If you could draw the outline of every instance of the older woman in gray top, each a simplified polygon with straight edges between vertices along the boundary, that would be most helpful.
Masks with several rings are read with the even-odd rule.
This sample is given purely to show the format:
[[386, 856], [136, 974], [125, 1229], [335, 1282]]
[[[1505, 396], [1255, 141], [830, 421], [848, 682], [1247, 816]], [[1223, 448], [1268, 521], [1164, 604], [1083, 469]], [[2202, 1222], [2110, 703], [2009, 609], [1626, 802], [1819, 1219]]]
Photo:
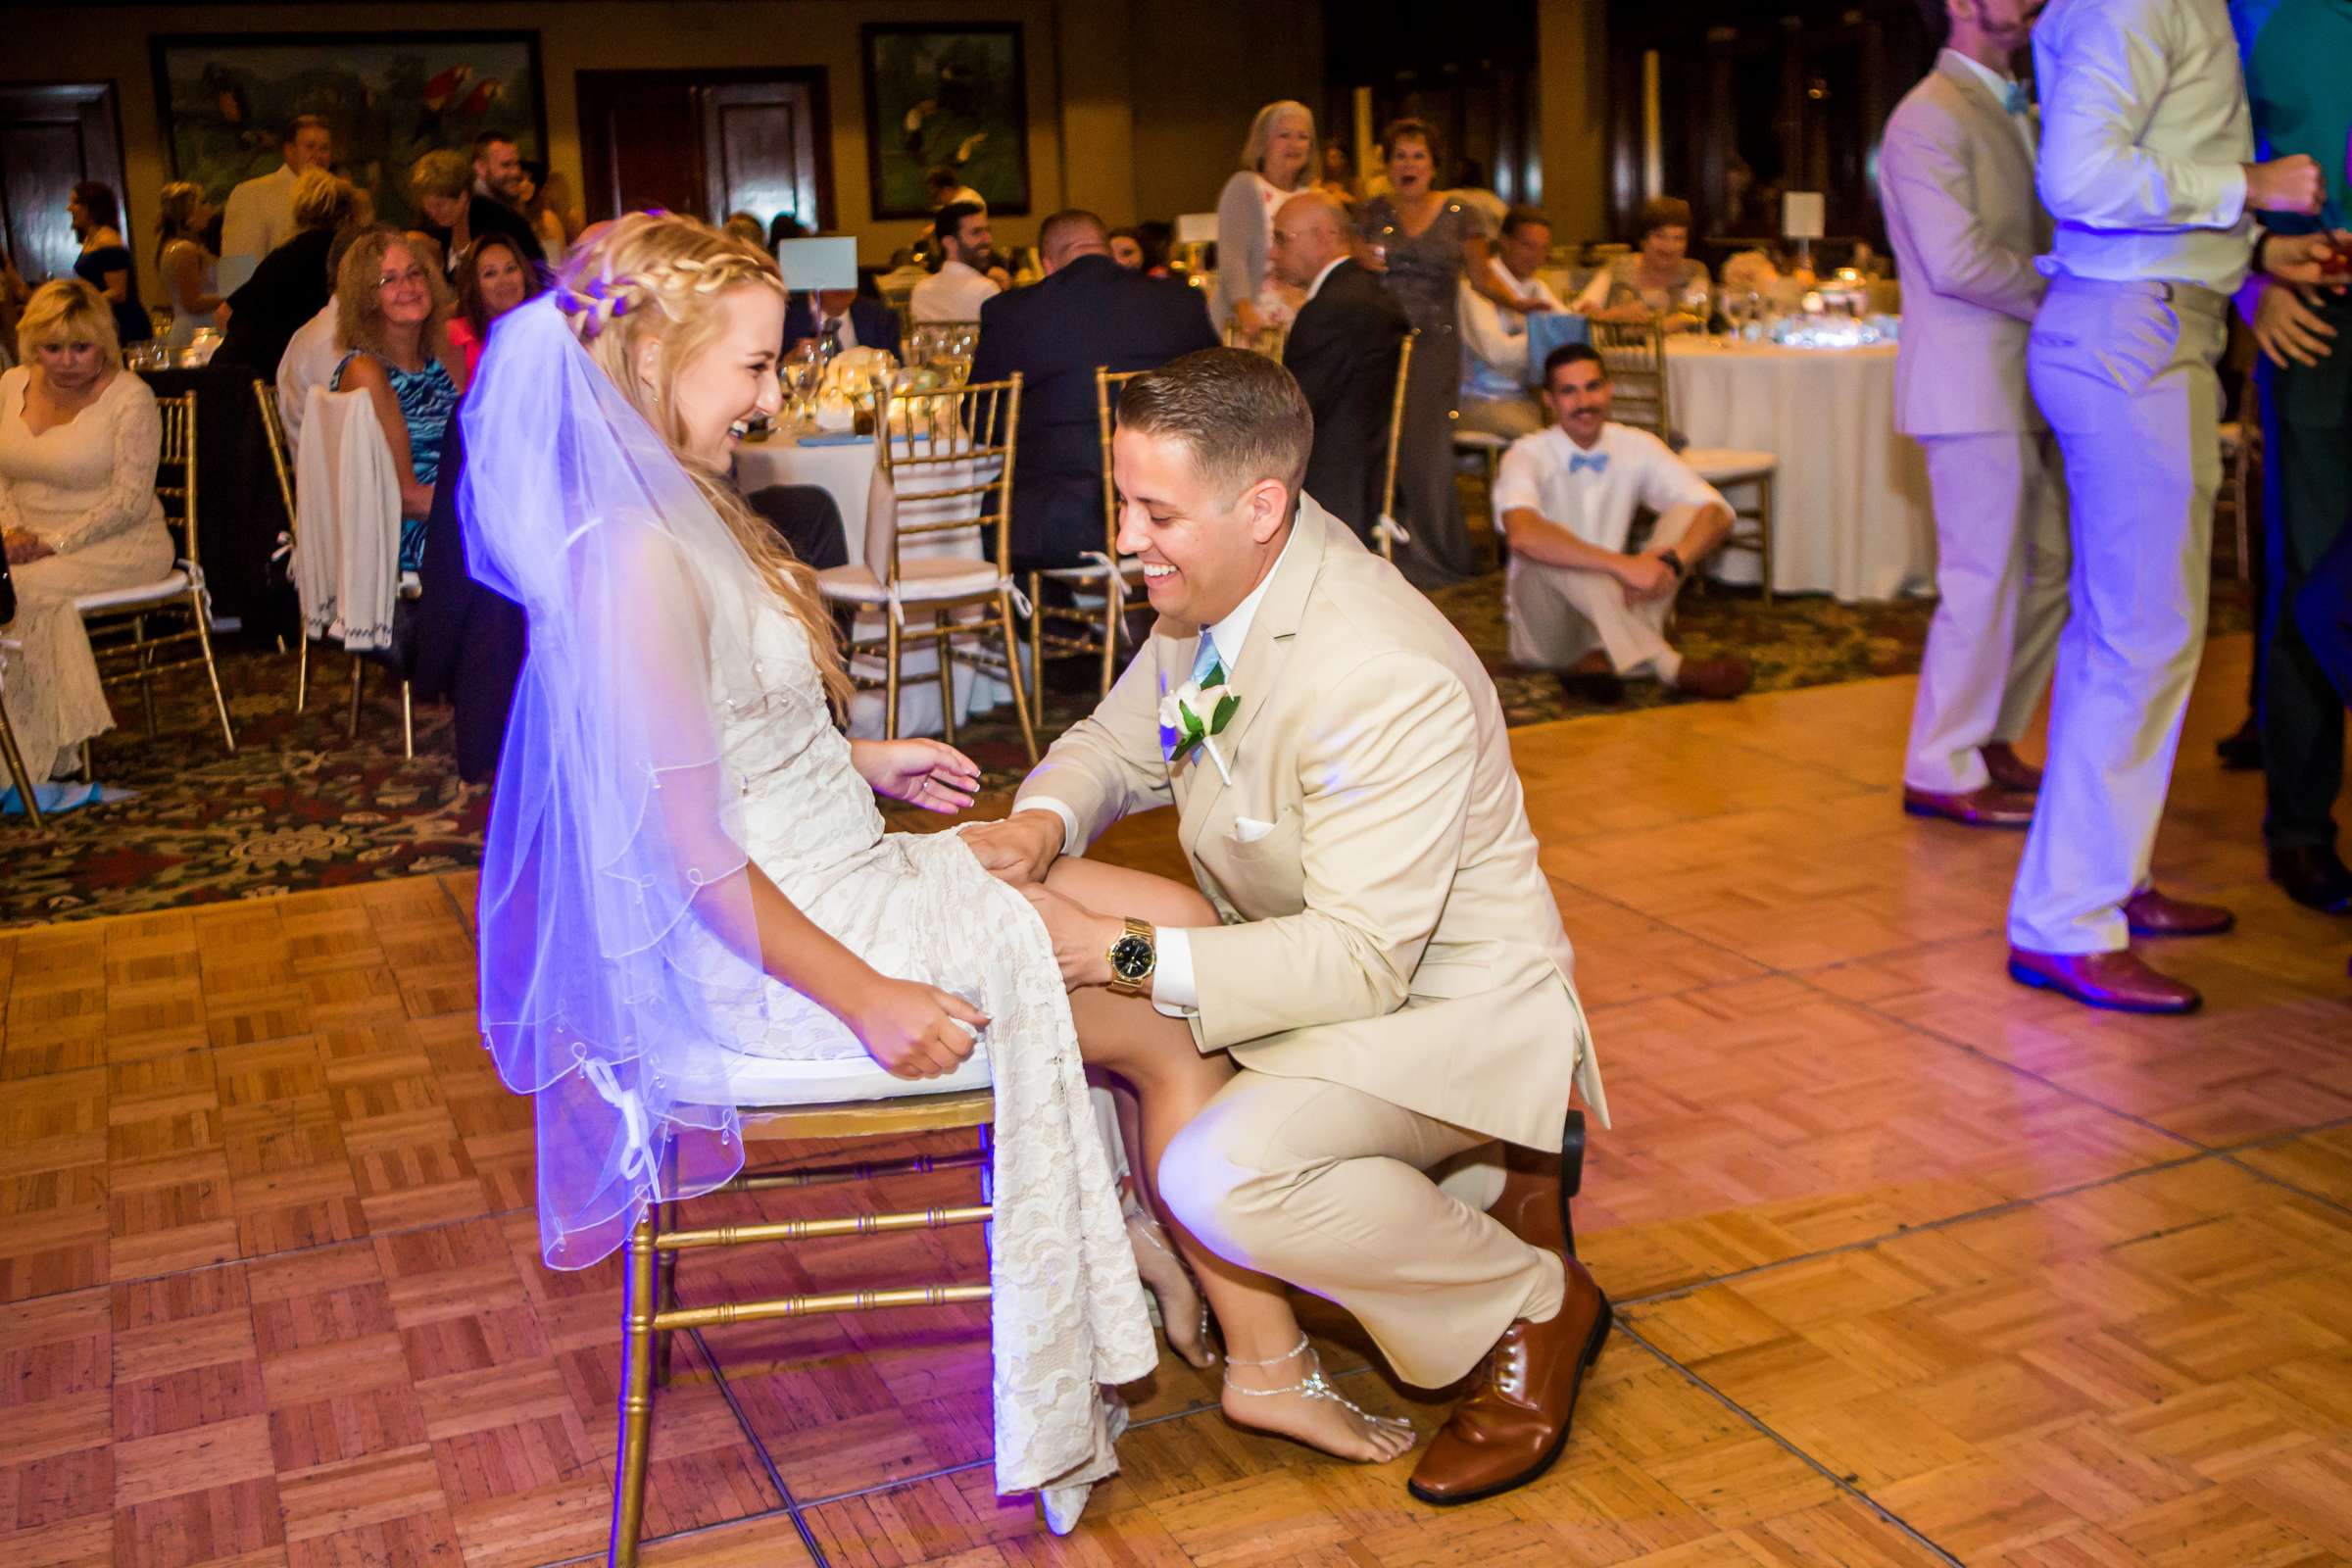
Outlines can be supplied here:
[[1267, 263], [1273, 211], [1313, 182], [1316, 142], [1312, 113], [1301, 103], [1286, 100], [1265, 105], [1254, 117], [1238, 171], [1225, 184], [1218, 203], [1217, 290], [1211, 311], [1221, 330], [1230, 321], [1252, 334], [1274, 327], [1287, 327], [1299, 302], [1299, 293], [1275, 278]]
[[1385, 272], [1385, 283], [1418, 330], [1408, 370], [1398, 466], [1397, 511], [1412, 541], [1403, 563], [1419, 585], [1430, 588], [1477, 574], [1483, 565], [1471, 546], [1453, 482], [1452, 422], [1460, 372], [1460, 345], [1456, 310], [1458, 284], [1464, 280], [1502, 309], [1522, 315], [1531, 307], [1501, 283], [1490, 266], [1490, 240], [1482, 214], [1435, 186], [1438, 148], [1434, 131], [1420, 120], [1398, 120], [1385, 136], [1391, 192], [1366, 201], [1359, 220], [1362, 264]]

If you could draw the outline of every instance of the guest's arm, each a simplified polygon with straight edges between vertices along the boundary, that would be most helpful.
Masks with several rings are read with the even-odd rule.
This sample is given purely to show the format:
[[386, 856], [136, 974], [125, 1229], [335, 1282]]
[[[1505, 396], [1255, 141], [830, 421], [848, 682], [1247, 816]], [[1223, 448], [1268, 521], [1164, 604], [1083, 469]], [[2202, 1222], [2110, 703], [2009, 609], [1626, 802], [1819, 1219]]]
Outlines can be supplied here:
[[1463, 241], [1465, 276], [1472, 289], [1498, 309], [1522, 316], [1549, 308], [1540, 302], [1534, 305], [1504, 286], [1490, 264], [1492, 257], [1491, 240], [1481, 233], [1466, 236]]
[[380, 364], [368, 354], [355, 355], [345, 371], [341, 390], [364, 390], [368, 392], [389, 447], [400, 489], [402, 517], [422, 519], [430, 516], [434, 497], [434, 486], [416, 481], [414, 475], [413, 451], [406, 421], [388, 377]]
[[1252, 301], [1264, 279], [1266, 261], [1266, 221], [1253, 175], [1243, 170], [1228, 179], [1219, 199], [1217, 252], [1218, 287], [1234, 316], [1249, 332], [1260, 331], [1263, 323]]
[[58, 554], [80, 550], [142, 525], [155, 517], [155, 482], [162, 442], [161, 416], [155, 400], [142, 383], [118, 400], [119, 411], [112, 433], [112, 466], [108, 485], [96, 502], [86, 511], [47, 536], [47, 541]]
[[125, 269], [108, 270], [101, 272], [101, 292], [110, 303], [126, 303], [128, 299], [128, 288], [129, 270]]
[[1442, 916], [1462, 843], [1476, 752], [1476, 717], [1469, 696], [1452, 670], [1417, 653], [1396, 649], [1374, 656], [1338, 680], [1317, 704], [1320, 716], [1302, 738], [1295, 767], [1304, 791], [1299, 808], [1303, 907], [1295, 915], [1186, 931], [1198, 998], [1197, 1042], [1207, 1052], [1300, 1026], [1382, 1016], [1402, 1006], [1421, 956]]
[[214, 315], [224, 303], [223, 297], [203, 292], [201, 254], [194, 244], [183, 242], [173, 248], [171, 254], [170, 295], [174, 304], [183, 299], [187, 300], [189, 313], [193, 315]]
[[1956, 135], [1949, 143], [1899, 118], [1888, 126], [1882, 148], [1880, 175], [1884, 202], [1900, 214], [1917, 240], [1916, 253], [1922, 279], [1933, 292], [2029, 321], [2034, 318], [2047, 286], [2030, 255], [2000, 246], [1989, 237], [1975, 208], [1975, 181], [1969, 155]]

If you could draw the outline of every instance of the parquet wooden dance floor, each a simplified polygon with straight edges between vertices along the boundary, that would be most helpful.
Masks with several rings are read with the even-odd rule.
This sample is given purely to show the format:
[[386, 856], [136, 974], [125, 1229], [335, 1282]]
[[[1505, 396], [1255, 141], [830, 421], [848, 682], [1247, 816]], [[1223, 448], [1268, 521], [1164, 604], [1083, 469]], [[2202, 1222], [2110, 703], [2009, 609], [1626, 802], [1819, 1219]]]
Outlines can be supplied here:
[[[1892, 680], [1552, 725], [1512, 736], [1604, 1054], [1618, 1127], [1596, 1137], [1579, 1229], [1625, 1328], [1593, 1374], [1566, 1458], [1534, 1488], [1444, 1513], [1407, 1499], [1403, 1466], [1355, 1469], [1234, 1430], [1213, 1409], [1213, 1385], [1171, 1359], [1132, 1394], [1139, 1421], [1079, 1535], [1058, 1543], [989, 1488], [985, 1310], [955, 1308], [727, 1328], [691, 1339], [658, 1411], [647, 1560], [668, 1565], [1274, 1565], [1367, 1568], [1766, 1564], [2310, 1565], [2352, 1558], [2352, 926], [2296, 910], [2261, 882], [2259, 777], [2217, 772], [2209, 743], [2242, 714], [2243, 640], [2208, 658], [2158, 858], [2168, 887], [2235, 904], [2240, 932], [2164, 956], [2210, 998], [2189, 1021], [2094, 1015], [2004, 980], [1999, 922], [2021, 839], [1904, 819], [1894, 790], [1912, 683]], [[602, 1549], [615, 1427], [617, 1270], [557, 1275], [537, 1262], [529, 1107], [500, 1089], [474, 1037], [468, 879], [443, 878], [0, 935], [0, 1565], [549, 1565]], [[688, 1258], [680, 1282], [690, 1304], [732, 1275], [765, 1292], [823, 1287], [856, 1259], [874, 1284], [979, 1267], [965, 1231]], [[1432, 1428], [1445, 1398], [1393, 1388], [1327, 1309], [1314, 1319], [1355, 1398]], [[965, 1200], [968, 1172], [857, 1195], [890, 1206]], [[1165, 827], [1122, 832], [1120, 855], [1166, 867]], [[758, 1200], [779, 1217], [838, 1204], [836, 1190]]]

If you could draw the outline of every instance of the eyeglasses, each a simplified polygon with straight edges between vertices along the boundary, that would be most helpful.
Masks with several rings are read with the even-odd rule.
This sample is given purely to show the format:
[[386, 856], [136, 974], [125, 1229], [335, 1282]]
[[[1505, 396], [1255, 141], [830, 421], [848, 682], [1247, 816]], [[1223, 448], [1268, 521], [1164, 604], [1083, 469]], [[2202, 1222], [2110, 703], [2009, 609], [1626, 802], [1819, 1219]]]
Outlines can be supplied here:
[[375, 284], [379, 289], [402, 284], [413, 284], [422, 285], [427, 282], [427, 273], [419, 268], [412, 268], [399, 273], [387, 272], [380, 274]]

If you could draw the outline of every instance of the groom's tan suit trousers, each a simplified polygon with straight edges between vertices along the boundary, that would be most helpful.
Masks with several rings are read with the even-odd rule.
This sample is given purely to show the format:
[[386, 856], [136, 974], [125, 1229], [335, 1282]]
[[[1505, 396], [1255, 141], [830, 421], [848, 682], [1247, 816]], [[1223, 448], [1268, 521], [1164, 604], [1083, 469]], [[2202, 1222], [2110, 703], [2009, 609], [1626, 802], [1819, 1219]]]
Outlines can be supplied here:
[[1224, 923], [1187, 933], [1199, 1001], [1189, 1019], [1200, 1050], [1228, 1050], [1243, 1071], [1174, 1142], [1159, 1170], [1159, 1192], [1181, 1220], [1218, 1252], [1336, 1301], [1358, 1317], [1403, 1378], [1434, 1388], [1465, 1374], [1515, 1317], [1545, 1308], [1559, 1278], [1554, 1264], [1423, 1173], [1492, 1139], [1557, 1150], [1572, 1091], [1607, 1120], [1596, 1065], [1570, 977], [1573, 955], [1540, 864], [1494, 687], [1469, 647], [1426, 599], [1308, 497], [1232, 669], [1242, 705], [1218, 740], [1232, 783], [1203, 756], [1169, 762], [1157, 717], [1161, 697], [1191, 676], [1199, 631], [1163, 620], [1097, 712], [1062, 736], [1022, 788], [1016, 808], [1054, 802], [1077, 823], [1076, 852], [1127, 813], [1172, 803], [1195, 878]]

